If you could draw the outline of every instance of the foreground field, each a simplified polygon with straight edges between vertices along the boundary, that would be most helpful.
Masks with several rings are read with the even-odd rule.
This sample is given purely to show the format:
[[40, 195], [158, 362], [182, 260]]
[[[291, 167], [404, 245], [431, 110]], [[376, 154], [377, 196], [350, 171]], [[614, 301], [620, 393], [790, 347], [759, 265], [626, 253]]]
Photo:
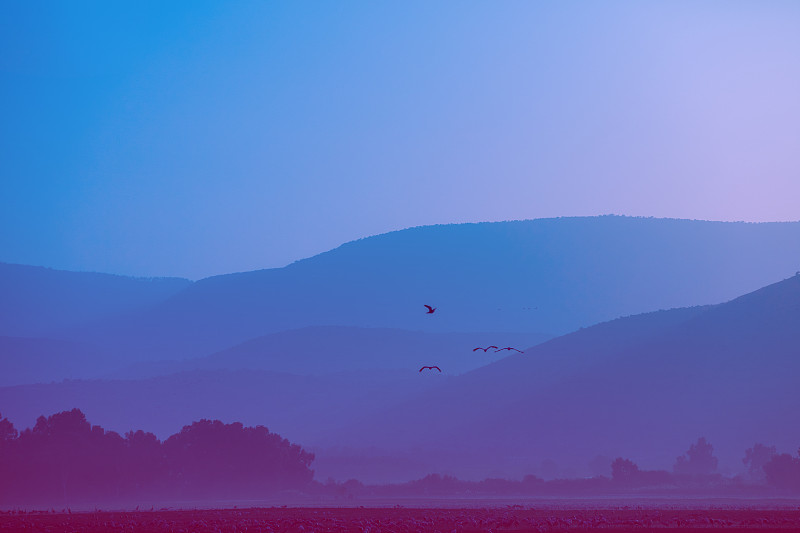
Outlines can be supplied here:
[[116, 512], [101, 511], [77, 513], [0, 513], [0, 531], [57, 532], [94, 532], [133, 531], [145, 533], [166, 532], [215, 532], [371, 532], [418, 532], [581, 531], [596, 529], [609, 532], [647, 531], [652, 529], [678, 531], [733, 529], [738, 532], [757, 531], [800, 531], [800, 510], [708, 509], [697, 510], [677, 509], [527, 509], [518, 507], [444, 509], [440, 508], [269, 508]]

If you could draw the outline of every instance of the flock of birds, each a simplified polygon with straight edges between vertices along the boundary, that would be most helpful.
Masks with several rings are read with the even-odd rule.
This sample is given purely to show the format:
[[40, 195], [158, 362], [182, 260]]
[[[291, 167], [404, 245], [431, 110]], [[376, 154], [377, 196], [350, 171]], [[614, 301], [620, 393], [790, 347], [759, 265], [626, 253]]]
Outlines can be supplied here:
[[[501, 348], [495, 345], [491, 345], [486, 347], [476, 347], [471, 351], [475, 352], [482, 349], [485, 354], [490, 349], [494, 349], [495, 353], [502, 351], [515, 351], [519, 353], [524, 353], [523, 351], [516, 348], [510, 346]], [[441, 373], [440, 367], [435, 365], [430, 366], [422, 366], [419, 370], [420, 373], [426, 370], [435, 370]], [[424, 303], [424, 307], [427, 308], [426, 314], [432, 315], [438, 309]]]

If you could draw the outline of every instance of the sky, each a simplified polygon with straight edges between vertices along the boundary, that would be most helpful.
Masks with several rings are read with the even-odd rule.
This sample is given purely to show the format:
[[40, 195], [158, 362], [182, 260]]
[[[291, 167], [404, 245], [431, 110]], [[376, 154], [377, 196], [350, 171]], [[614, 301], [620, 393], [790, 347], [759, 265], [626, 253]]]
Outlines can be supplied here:
[[215, 274], [282, 266], [358, 238], [418, 225], [606, 214], [721, 220], [777, 221], [800, 220], [800, 5], [792, 1], [563, 2], [137, 2], [17, 2], [4, 4], [0, 32], [0, 261], [141, 276], [179, 276], [196, 279]]

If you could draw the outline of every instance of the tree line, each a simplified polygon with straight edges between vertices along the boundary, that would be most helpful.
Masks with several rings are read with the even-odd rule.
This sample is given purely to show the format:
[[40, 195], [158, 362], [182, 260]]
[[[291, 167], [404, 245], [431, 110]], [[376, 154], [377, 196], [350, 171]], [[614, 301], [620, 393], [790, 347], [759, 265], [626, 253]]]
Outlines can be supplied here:
[[743, 462], [747, 469], [747, 475], [727, 479], [717, 472], [717, 459], [713, 454], [713, 446], [702, 437], [675, 461], [672, 470], [642, 470], [632, 460], [619, 457], [611, 463], [611, 476], [597, 476], [593, 478], [544, 480], [530, 474], [521, 480], [491, 479], [475, 482], [434, 474], [421, 479], [400, 484], [367, 486], [355, 480], [315, 482], [310, 466], [315, 456], [262, 426], [246, 427], [239, 423], [226, 424], [217, 420], [201, 420], [185, 427], [178, 433], [161, 442], [153, 433], [131, 431], [123, 435], [90, 424], [79, 409], [38, 417], [34, 427], [18, 432], [8, 420], [0, 417], [0, 506], [57, 505], [136, 501], [173, 501], [185, 499], [253, 499], [291, 490], [319, 497], [415, 496], [468, 494], [479, 495], [592, 494], [647, 487], [679, 491], [686, 488], [724, 491], [760, 488], [800, 491], [800, 455], [778, 454], [775, 448], [758, 443], [745, 451]]
[[18, 432], [8, 420], [0, 417], [0, 503], [9, 504], [101, 502], [144, 498], [151, 500], [194, 498], [250, 498], [273, 494], [278, 491], [305, 487], [314, 477], [310, 467], [315, 456], [262, 426], [245, 427], [240, 423], [225, 424], [220, 421], [202, 420], [191, 424], [162, 442], [154, 434], [141, 431], [130, 431], [123, 436], [88, 422], [80, 410], [75, 409], [39, 418], [34, 427]]
[[[718, 461], [713, 454], [713, 446], [703, 437], [690, 446], [686, 453], [677, 458], [672, 471], [652, 471], [640, 470], [637, 465], [628, 459], [618, 458], [612, 463], [612, 479], [617, 482], [632, 485], [657, 485], [662, 484], [685, 485], [689, 484], [698, 485], [721, 484], [725, 482], [717, 471]], [[780, 489], [800, 490], [800, 449], [796, 458], [788, 454], [778, 454], [775, 447], [757, 443], [752, 448], [748, 448], [742, 461], [748, 470], [745, 477], [739, 476], [728, 481], [729, 486], [731, 481], [751, 485], [765, 485]]]

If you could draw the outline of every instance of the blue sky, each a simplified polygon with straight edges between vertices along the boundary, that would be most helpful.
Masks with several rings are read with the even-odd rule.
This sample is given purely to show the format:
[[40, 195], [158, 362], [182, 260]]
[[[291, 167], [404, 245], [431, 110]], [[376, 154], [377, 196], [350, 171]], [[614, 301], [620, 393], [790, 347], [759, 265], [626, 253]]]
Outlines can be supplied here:
[[202, 276], [283, 265], [360, 237], [416, 225], [611, 213], [648, 216], [752, 221], [800, 220], [800, 4], [793, 2], [423, 2], [381, 3], [215, 2], [23, 2], [6, 4], [0, 22], [0, 172], [0, 261], [137, 275]]

